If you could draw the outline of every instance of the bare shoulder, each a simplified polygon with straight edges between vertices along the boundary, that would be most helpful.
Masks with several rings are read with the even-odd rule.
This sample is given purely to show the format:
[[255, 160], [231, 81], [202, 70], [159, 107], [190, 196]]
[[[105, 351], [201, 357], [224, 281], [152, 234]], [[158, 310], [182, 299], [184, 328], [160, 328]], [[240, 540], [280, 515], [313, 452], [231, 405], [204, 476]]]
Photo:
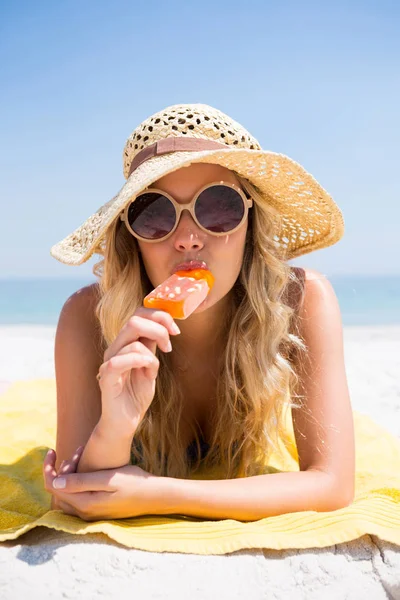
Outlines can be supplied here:
[[326, 276], [322, 273], [314, 269], [308, 268], [303, 268], [303, 269], [305, 273], [305, 279], [306, 281], [319, 280], [327, 280]]
[[329, 279], [326, 275], [321, 272], [314, 269], [304, 268], [305, 276], [305, 292], [308, 297], [309, 302], [311, 297], [316, 298], [320, 294], [324, 293], [329, 295], [330, 293], [335, 295], [334, 289]]
[[342, 326], [341, 315], [339, 303], [334, 289], [332, 284], [326, 275], [314, 269], [304, 268], [305, 275], [303, 300], [299, 310], [300, 323], [304, 334], [322, 334], [321, 328], [332, 333], [332, 328], [342, 331]]
[[310, 309], [311, 296], [315, 297], [315, 292], [313, 291], [321, 285], [321, 290], [324, 285], [330, 285], [328, 279], [320, 272], [314, 269], [299, 267], [292, 267], [292, 273], [295, 278], [290, 280], [284, 295], [285, 301], [293, 308], [300, 318], [304, 316], [304, 308]]
[[77, 314], [88, 313], [92, 311], [95, 306], [96, 302], [98, 298], [98, 286], [97, 282], [92, 284], [89, 284], [80, 288], [71, 294], [65, 303], [63, 308], [76, 312]]
[[95, 308], [98, 297], [98, 283], [94, 283], [81, 287], [70, 295], [63, 306], [63, 310], [71, 311], [77, 315], [81, 315], [85, 314], [87, 316], [91, 315]]
[[60, 314], [59, 327], [66, 326], [73, 329], [88, 338], [93, 340], [95, 344], [93, 347], [95, 354], [101, 356], [104, 352], [104, 342], [101, 333], [99, 324], [95, 312], [99, 297], [99, 287], [96, 282], [87, 285], [77, 290], [70, 295], [63, 306]]

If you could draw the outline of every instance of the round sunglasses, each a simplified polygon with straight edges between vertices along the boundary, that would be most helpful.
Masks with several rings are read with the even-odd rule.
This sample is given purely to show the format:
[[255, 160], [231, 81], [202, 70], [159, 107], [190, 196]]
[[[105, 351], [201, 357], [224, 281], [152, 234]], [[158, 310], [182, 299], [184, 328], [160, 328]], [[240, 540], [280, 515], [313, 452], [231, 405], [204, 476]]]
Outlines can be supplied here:
[[156, 188], [150, 188], [138, 195], [127, 205], [120, 217], [132, 235], [140, 240], [148, 242], [158, 242], [169, 238], [177, 227], [182, 211], [187, 209], [199, 227], [207, 233], [218, 236], [234, 233], [243, 223], [253, 202], [240, 187], [230, 182], [216, 181], [205, 185], [195, 194], [190, 203], [180, 204], [168, 193]]

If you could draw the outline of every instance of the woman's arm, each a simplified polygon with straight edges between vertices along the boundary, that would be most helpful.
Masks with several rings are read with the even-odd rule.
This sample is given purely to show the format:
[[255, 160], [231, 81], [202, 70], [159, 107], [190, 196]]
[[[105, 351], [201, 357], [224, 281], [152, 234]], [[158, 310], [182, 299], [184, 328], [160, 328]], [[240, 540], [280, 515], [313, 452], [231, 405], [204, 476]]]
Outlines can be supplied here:
[[307, 511], [323, 512], [336, 510], [349, 505], [351, 499], [337, 493], [334, 480], [323, 472], [311, 469], [307, 471], [275, 473], [242, 478], [223, 480], [190, 480], [162, 477], [157, 480], [160, 514], [179, 514], [214, 519], [232, 519], [248, 521], [294, 512]]
[[58, 322], [55, 341], [55, 361], [57, 396], [57, 410], [56, 471], [63, 460], [70, 460], [78, 446], [85, 446], [76, 471], [80, 472], [88, 472], [125, 466], [130, 463], [130, 452], [134, 431], [121, 431], [101, 420], [101, 393], [96, 377], [99, 367], [103, 361], [104, 351], [97, 321], [94, 312], [97, 300], [96, 285], [90, 285], [79, 290], [70, 296], [63, 306]]
[[300, 377], [298, 392], [302, 397], [303, 407], [292, 409], [293, 427], [296, 441], [300, 472], [312, 469], [327, 473], [336, 485], [333, 491], [342, 498], [353, 498], [355, 488], [355, 441], [353, 415], [345, 368], [342, 319], [339, 304], [332, 285], [324, 275], [312, 269], [306, 269], [306, 276], [304, 302], [299, 313], [301, 335], [308, 349], [307, 358], [295, 366]]
[[[349, 499], [337, 494], [335, 482], [325, 473], [310, 469], [305, 472], [286, 472], [227, 480], [189, 480], [154, 476], [137, 467], [129, 465], [119, 469], [99, 471], [78, 475], [73, 473], [65, 476], [66, 484], [63, 489], [55, 492], [60, 501], [68, 504], [60, 507], [65, 512], [76, 515], [85, 520], [113, 519], [126, 518], [150, 514], [169, 515], [180, 514], [211, 519], [231, 519], [250, 521], [292, 512], [305, 511], [323, 512], [336, 510], [348, 505]], [[45, 473], [46, 489], [52, 492], [53, 474], [49, 470]], [[46, 457], [47, 466], [51, 465], [51, 457]]]
[[[81, 473], [90, 473], [97, 471], [122, 467], [130, 464], [131, 445], [134, 434], [124, 434], [120, 431], [113, 431], [111, 427], [107, 427], [106, 424], [99, 422], [94, 429], [80, 457], [75, 464], [74, 471], [69, 470], [68, 473], [72, 472]], [[57, 498], [53, 495], [51, 499], [51, 509], [56, 510], [60, 508]], [[67, 460], [72, 461], [72, 454]], [[59, 468], [55, 469], [58, 473]], [[60, 464], [61, 460], [56, 462]], [[58, 474], [61, 475], [63, 471]]]
[[123, 431], [119, 430], [104, 422], [101, 419], [95, 427], [85, 447], [78, 464], [76, 472], [81, 473], [122, 467], [130, 464], [131, 454], [131, 446], [134, 435], [134, 432]]
[[162, 478], [157, 482], [166, 490], [159, 496], [166, 500], [168, 505], [172, 502], [177, 513], [210, 518], [234, 518], [242, 520], [255, 519], [292, 512], [311, 510], [324, 512], [348, 506], [354, 499], [355, 481], [355, 447], [353, 417], [346, 377], [340, 308], [333, 288], [328, 280], [318, 271], [307, 269], [304, 302], [300, 311], [301, 333], [308, 349], [308, 359], [298, 366], [300, 378], [299, 392], [303, 399], [303, 406], [292, 410], [293, 425], [297, 446], [300, 472], [275, 473], [253, 477], [218, 481], [170, 480]]

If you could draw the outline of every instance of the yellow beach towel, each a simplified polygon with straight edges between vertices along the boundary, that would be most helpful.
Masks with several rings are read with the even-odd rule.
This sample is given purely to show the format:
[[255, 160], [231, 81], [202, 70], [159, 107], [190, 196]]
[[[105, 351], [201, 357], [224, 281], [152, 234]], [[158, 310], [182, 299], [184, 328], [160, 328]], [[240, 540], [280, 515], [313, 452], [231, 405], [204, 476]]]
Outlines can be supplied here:
[[[189, 516], [156, 516], [93, 522], [87, 522], [62, 512], [50, 509], [51, 495], [44, 489], [42, 471], [45, 454], [50, 447], [55, 449], [56, 419], [56, 389], [54, 380], [36, 380], [14, 383], [0, 397], [0, 541], [11, 540], [38, 526], [42, 526], [80, 535], [96, 532], [103, 532], [119, 543], [129, 547], [156, 552], [174, 552], [200, 554], [224, 554], [242, 549], [263, 548], [275, 549], [324, 547], [353, 540], [367, 533], [400, 546], [400, 441], [367, 416], [354, 411], [356, 446], [356, 492], [354, 502], [346, 508], [329, 512], [304, 511], [265, 518], [257, 521], [243, 522], [230, 519], [211, 521]], [[285, 462], [272, 465], [281, 470], [298, 471], [297, 453], [291, 417], [289, 412], [285, 445]], [[204, 479], [216, 477], [211, 474], [204, 473]]]

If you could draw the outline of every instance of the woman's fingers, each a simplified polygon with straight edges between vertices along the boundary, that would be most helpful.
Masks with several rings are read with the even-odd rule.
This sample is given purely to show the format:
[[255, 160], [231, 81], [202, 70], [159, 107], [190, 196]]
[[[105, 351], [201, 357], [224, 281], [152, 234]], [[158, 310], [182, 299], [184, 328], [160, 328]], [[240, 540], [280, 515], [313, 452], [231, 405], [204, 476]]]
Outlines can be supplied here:
[[[76, 489], [74, 490], [69, 490], [69, 493], [64, 493], [63, 489], [54, 489], [53, 483], [57, 476], [57, 473], [55, 467], [56, 453], [51, 449], [47, 454], [44, 460], [43, 468], [44, 484], [45, 489], [52, 495], [53, 499], [51, 505], [53, 510], [61, 509], [68, 514], [72, 514], [81, 517], [82, 511], [86, 510], [87, 505], [90, 499], [90, 493], [82, 492]], [[73, 474], [69, 477], [79, 476]], [[79, 454], [78, 452], [73, 456], [75, 457]], [[83, 446], [80, 451], [82, 453]], [[71, 493], [73, 491], [78, 493]]]
[[58, 475], [65, 472], [65, 466], [67, 462], [68, 461], [63, 460], [59, 467], [58, 471], [57, 472]]
[[63, 501], [58, 500], [58, 505], [62, 511], [66, 514], [68, 514], [79, 517], [80, 516], [78, 510], [76, 509], [71, 505], [67, 503], [61, 502]]
[[[58, 477], [55, 467], [56, 453], [51, 448], [46, 455], [44, 460], [43, 467], [44, 481], [46, 490], [52, 492], [60, 490], [61, 498], [64, 491], [70, 493], [77, 494], [90, 491], [103, 491], [112, 492], [116, 491], [116, 487], [112, 482], [112, 473], [108, 470], [97, 471], [85, 473], [71, 473], [69, 477], [65, 477], [65, 485], [53, 487], [54, 480]], [[82, 451], [74, 453], [74, 458], [78, 456]]]
[[55, 462], [56, 454], [54, 450], [50, 449], [47, 453], [44, 460], [43, 465], [43, 474], [45, 486], [46, 487], [50, 478], [52, 479], [57, 476], [57, 472], [55, 468]]
[[159, 365], [159, 361], [154, 355], [149, 356], [135, 352], [124, 354], [114, 356], [100, 367], [99, 372], [101, 376], [100, 383], [101, 387], [111, 387], [119, 383], [120, 377], [127, 371], [137, 368], [148, 368], [153, 378], [157, 376]]
[[149, 309], [142, 307], [136, 311], [134, 316], [130, 318], [123, 327], [115, 340], [104, 353], [104, 363], [112, 357], [116, 355], [122, 348], [128, 344], [141, 338], [146, 338], [154, 341], [164, 353], [169, 351], [169, 334], [175, 335], [181, 332], [170, 315], [164, 311]]
[[[61, 474], [61, 469], [64, 469], [62, 473], [71, 472], [75, 472], [78, 463], [83, 451], [84, 446], [80, 446], [74, 454], [70, 461], [66, 460], [62, 461], [57, 473], [55, 466], [56, 458], [56, 452], [52, 449], [49, 450], [46, 455], [43, 464], [43, 475], [45, 487], [50, 483], [50, 488], [52, 488], [52, 482], [54, 478]], [[73, 471], [70, 469], [74, 469]]]
[[83, 451], [84, 446], [80, 446], [75, 453], [71, 459], [67, 460], [63, 460], [59, 467], [57, 475], [76, 472], [76, 469]]
[[137, 340], [123, 347], [115, 356], [122, 355], [130, 353], [134, 353], [141, 354], [148, 357], [151, 359], [156, 355], [142, 342]]

